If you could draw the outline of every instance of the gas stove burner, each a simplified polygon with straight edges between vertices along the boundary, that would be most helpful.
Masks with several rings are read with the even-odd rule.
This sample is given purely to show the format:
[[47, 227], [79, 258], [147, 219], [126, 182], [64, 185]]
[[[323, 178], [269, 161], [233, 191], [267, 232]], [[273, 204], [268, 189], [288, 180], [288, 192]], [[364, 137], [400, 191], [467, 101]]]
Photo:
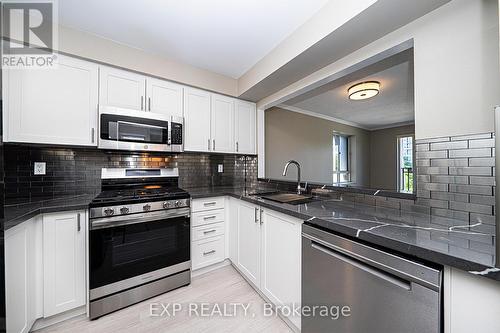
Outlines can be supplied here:
[[[103, 169], [102, 174], [102, 192], [91, 202], [90, 207], [96, 207], [110, 205], [122, 205], [156, 201], [165, 201], [185, 199], [190, 197], [188, 193], [178, 187], [178, 169]], [[136, 176], [140, 173], [140, 177]]]

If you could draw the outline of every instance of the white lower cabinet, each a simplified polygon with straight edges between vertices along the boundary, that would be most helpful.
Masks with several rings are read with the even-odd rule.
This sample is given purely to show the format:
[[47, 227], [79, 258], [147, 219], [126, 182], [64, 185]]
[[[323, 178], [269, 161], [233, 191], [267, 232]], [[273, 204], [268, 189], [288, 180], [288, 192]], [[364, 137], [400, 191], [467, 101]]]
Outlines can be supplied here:
[[261, 267], [260, 263], [261, 249], [261, 231], [259, 219], [259, 207], [255, 205], [246, 202], [240, 201], [238, 205], [237, 222], [237, 226], [238, 230], [237, 235], [237, 256], [236, 267], [256, 286], [260, 286], [260, 273]]
[[37, 279], [39, 275], [36, 262], [37, 254], [36, 226], [39, 222], [36, 217], [5, 231], [5, 267], [6, 301], [6, 324], [7, 332], [29, 332], [37, 317]]
[[[280, 305], [288, 307], [299, 306], [301, 302], [301, 229], [302, 221], [280, 213], [263, 208], [261, 217], [262, 221], [261, 250], [262, 248], [261, 265], [261, 278], [260, 289], [271, 301], [274, 305]], [[300, 329], [300, 316], [292, 316], [288, 318]]]
[[47, 214], [43, 216], [43, 250], [44, 308], [44, 317], [48, 317], [85, 305], [86, 299], [85, 289], [86, 283], [86, 272], [85, 268], [86, 262], [85, 230], [86, 212], [70, 212], [66, 213]]
[[225, 236], [226, 232], [225, 217], [225, 197], [218, 197], [214, 198], [194, 199], [191, 205], [192, 214], [191, 217], [191, 263], [193, 271], [224, 261], [226, 257], [226, 241]]
[[[303, 221], [241, 200], [230, 199], [228, 208], [229, 248], [229, 257], [238, 270], [275, 305], [289, 307], [300, 306], [301, 300], [301, 226]], [[298, 328], [301, 328], [300, 316], [296, 317], [291, 316], [287, 318]]]
[[[86, 247], [85, 243], [87, 228], [87, 220], [86, 211], [73, 211], [40, 215], [7, 230], [5, 234], [5, 269], [7, 333], [29, 332], [37, 319], [49, 317], [85, 305], [86, 301]], [[80, 223], [77, 222], [80, 215]]]

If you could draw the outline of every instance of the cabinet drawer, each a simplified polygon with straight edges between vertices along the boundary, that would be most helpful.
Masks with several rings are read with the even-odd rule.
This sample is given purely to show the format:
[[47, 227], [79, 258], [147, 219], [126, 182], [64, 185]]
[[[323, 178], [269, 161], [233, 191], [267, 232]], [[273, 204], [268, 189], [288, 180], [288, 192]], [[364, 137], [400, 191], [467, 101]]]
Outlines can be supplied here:
[[213, 237], [192, 242], [192, 269], [194, 270], [208, 266], [223, 261], [225, 257], [224, 252], [224, 235]]
[[223, 197], [211, 197], [213, 198], [196, 199], [192, 200], [192, 210], [193, 212], [204, 211], [209, 210], [220, 209], [224, 208], [224, 204], [225, 198]]
[[195, 241], [212, 237], [217, 236], [223, 235], [225, 230], [223, 221], [218, 223], [215, 223], [202, 226], [198, 226], [193, 228], [192, 237], [192, 241]]
[[224, 209], [217, 209], [219, 210], [214, 210], [205, 212], [201, 212], [193, 213], [191, 219], [192, 226], [197, 226], [209, 224], [219, 222], [223, 222], [224, 220]]

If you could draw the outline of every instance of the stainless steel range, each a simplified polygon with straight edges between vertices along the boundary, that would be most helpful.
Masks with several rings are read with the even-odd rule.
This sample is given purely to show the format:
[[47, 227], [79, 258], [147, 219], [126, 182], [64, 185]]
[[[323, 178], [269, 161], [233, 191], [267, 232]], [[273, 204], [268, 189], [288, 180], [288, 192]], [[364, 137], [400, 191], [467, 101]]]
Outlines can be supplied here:
[[89, 271], [90, 291], [90, 318], [93, 319], [127, 306], [190, 283], [191, 270], [190, 251], [190, 195], [185, 191], [178, 188], [178, 169], [102, 169], [102, 192], [90, 203], [90, 267]]

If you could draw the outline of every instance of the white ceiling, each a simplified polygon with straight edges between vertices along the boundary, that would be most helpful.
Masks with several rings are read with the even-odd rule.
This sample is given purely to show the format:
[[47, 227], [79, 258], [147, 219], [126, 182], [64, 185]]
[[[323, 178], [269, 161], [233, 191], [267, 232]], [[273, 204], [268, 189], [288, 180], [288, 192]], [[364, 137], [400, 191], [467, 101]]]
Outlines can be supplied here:
[[59, 5], [59, 20], [61, 24], [75, 29], [85, 31], [124, 44], [237, 79], [296, 29], [316, 13], [329, 0], [168, 0], [148, 0], [134, 1], [112, 0], [60, 0]]
[[[299, 112], [308, 113], [333, 120], [339, 120], [348, 124], [371, 130], [381, 128], [391, 127], [414, 122], [414, 102], [412, 50], [408, 50], [325, 85], [285, 102], [281, 107]], [[361, 101], [355, 101], [349, 100], [347, 90], [353, 84], [368, 80], [375, 80], [381, 83], [380, 93], [373, 98]]]

